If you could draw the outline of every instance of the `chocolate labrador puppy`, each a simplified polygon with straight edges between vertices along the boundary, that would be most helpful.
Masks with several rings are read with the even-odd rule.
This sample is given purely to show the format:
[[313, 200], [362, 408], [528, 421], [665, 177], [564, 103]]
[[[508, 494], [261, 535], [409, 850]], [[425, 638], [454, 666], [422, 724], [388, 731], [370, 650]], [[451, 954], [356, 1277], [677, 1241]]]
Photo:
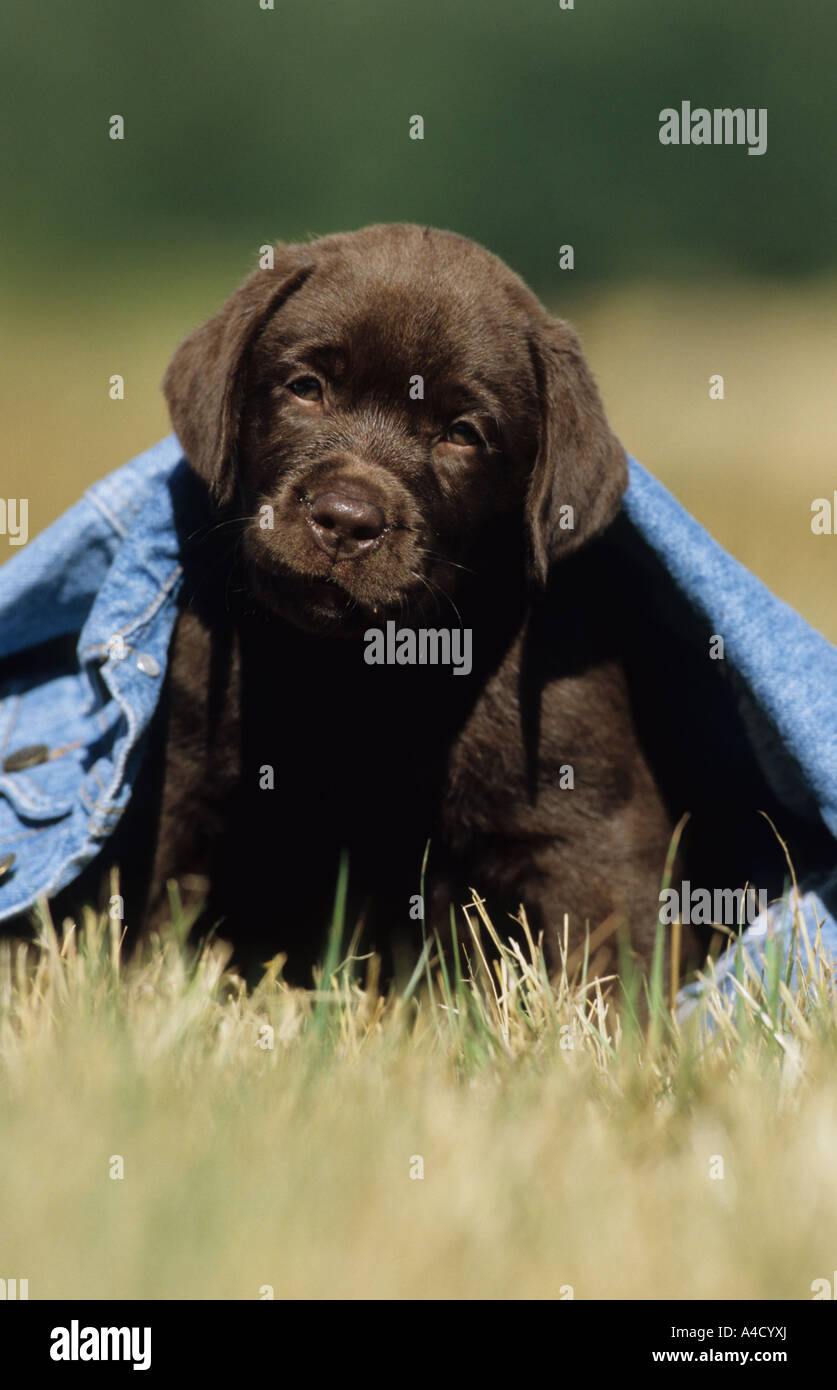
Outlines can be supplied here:
[[605, 922], [626, 921], [639, 959], [648, 961], [655, 934], [661, 878], [673, 828], [689, 793], [672, 781], [659, 732], [665, 722], [644, 650], [616, 520], [627, 478], [625, 452], [612, 433], [575, 332], [547, 313], [522, 282], [491, 254], [458, 234], [396, 224], [275, 248], [273, 266], [253, 272], [216, 315], [180, 344], [163, 381], [172, 421], [196, 477], [203, 522], [184, 533], [185, 584], [166, 686], [138, 789], [110, 850], [127, 871], [126, 913], [152, 923], [168, 911], [166, 881], [177, 878], [184, 896], [207, 894], [207, 916], [238, 941], [289, 954], [289, 977], [306, 979], [323, 946], [341, 854], [349, 856], [349, 923], [364, 922], [363, 944], [388, 956], [402, 941], [415, 955], [425, 930], [449, 935], [451, 916], [476, 887], [502, 930], [522, 903], [553, 964], [567, 914], [571, 950]]

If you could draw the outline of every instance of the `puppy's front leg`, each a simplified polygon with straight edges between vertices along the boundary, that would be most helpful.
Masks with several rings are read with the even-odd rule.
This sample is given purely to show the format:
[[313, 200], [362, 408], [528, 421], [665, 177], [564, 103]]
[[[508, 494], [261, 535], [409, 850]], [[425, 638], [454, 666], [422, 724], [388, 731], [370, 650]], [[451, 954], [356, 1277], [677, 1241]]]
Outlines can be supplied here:
[[224, 866], [223, 846], [234, 822], [240, 776], [239, 655], [234, 633], [228, 640], [211, 633], [195, 613], [188, 610], [180, 615], [174, 632], [167, 683], [152, 740], [149, 773], [161, 779], [145, 916], [146, 926], [159, 927], [170, 915], [168, 881], [177, 880], [183, 907], [190, 908], [209, 894]]

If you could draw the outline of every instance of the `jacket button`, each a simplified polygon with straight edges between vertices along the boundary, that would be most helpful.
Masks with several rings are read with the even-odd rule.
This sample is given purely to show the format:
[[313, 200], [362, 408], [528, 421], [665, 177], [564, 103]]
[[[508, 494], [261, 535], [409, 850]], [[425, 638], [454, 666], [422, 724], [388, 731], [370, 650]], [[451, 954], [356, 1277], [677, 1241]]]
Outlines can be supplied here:
[[17, 750], [8, 756], [3, 763], [3, 771], [13, 773], [37, 765], [46, 761], [49, 756], [49, 748], [45, 745], [38, 744], [24, 747]]
[[16, 857], [14, 853], [10, 853], [0, 858], [0, 882], [3, 879], [13, 866]]
[[124, 660], [128, 653], [128, 649], [123, 636], [120, 634], [116, 634], [110, 637], [106, 645], [105, 659], [107, 659], [117, 662]]
[[160, 671], [160, 664], [154, 656], [148, 653], [140, 653], [137, 658], [136, 665], [139, 670], [150, 677], [155, 677], [159, 675]]

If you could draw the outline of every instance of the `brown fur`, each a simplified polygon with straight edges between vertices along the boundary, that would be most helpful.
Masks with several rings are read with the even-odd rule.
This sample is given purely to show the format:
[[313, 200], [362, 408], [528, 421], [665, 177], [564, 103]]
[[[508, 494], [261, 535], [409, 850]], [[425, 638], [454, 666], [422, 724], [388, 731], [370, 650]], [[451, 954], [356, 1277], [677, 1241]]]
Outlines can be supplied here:
[[[520, 280], [487, 251], [454, 234], [410, 226], [383, 226], [275, 250], [275, 267], [254, 272], [218, 313], [179, 346], [163, 383], [175, 429], [207, 495], [207, 525], [185, 547], [186, 580], [167, 684], [140, 784], [111, 852], [136, 870], [127, 916], [153, 923], [167, 910], [166, 881], [173, 877], [210, 894], [208, 912], [239, 940], [265, 951], [287, 950], [300, 976], [321, 951], [341, 850], [350, 854], [350, 913], [366, 920], [365, 944], [387, 952], [421, 944], [421, 925], [410, 913], [426, 842], [430, 841], [425, 927], [447, 933], [451, 910], [478, 888], [502, 925], [522, 901], [554, 964], [566, 913], [573, 948], [609, 917], [628, 919], [636, 952], [646, 962], [653, 943], [661, 875], [678, 806], [654, 746], [653, 691], [636, 656], [614, 524], [627, 478], [624, 451], [611, 432], [577, 337], [568, 325], [549, 316]], [[391, 619], [414, 627], [465, 626], [473, 630], [474, 671], [465, 678], [444, 667], [367, 666], [362, 633]], [[332, 489], [359, 496], [385, 517], [385, 531], [363, 554], [334, 557], [316, 542], [311, 500]], [[484, 445], [445, 439], [450, 425], [464, 416], [481, 433]], [[313, 374], [322, 382], [323, 400], [299, 398], [288, 384]], [[559, 768], [574, 767], [574, 790], [560, 788]], [[274, 768], [275, 790], [260, 789], [261, 768]], [[561, 529], [561, 506], [574, 508], [575, 529]], [[258, 525], [263, 506], [273, 507], [273, 530]], [[410, 381], [424, 380], [424, 399], [411, 399]]]

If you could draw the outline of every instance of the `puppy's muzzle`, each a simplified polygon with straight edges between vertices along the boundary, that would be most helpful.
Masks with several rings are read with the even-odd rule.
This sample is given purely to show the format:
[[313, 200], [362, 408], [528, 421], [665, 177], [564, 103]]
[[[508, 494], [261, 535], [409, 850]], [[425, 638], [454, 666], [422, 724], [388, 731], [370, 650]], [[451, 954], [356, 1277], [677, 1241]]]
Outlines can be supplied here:
[[343, 488], [320, 492], [311, 500], [308, 511], [308, 523], [318, 546], [333, 559], [351, 559], [373, 548], [378, 543], [386, 528], [386, 519], [380, 507], [357, 489], [349, 491]]

